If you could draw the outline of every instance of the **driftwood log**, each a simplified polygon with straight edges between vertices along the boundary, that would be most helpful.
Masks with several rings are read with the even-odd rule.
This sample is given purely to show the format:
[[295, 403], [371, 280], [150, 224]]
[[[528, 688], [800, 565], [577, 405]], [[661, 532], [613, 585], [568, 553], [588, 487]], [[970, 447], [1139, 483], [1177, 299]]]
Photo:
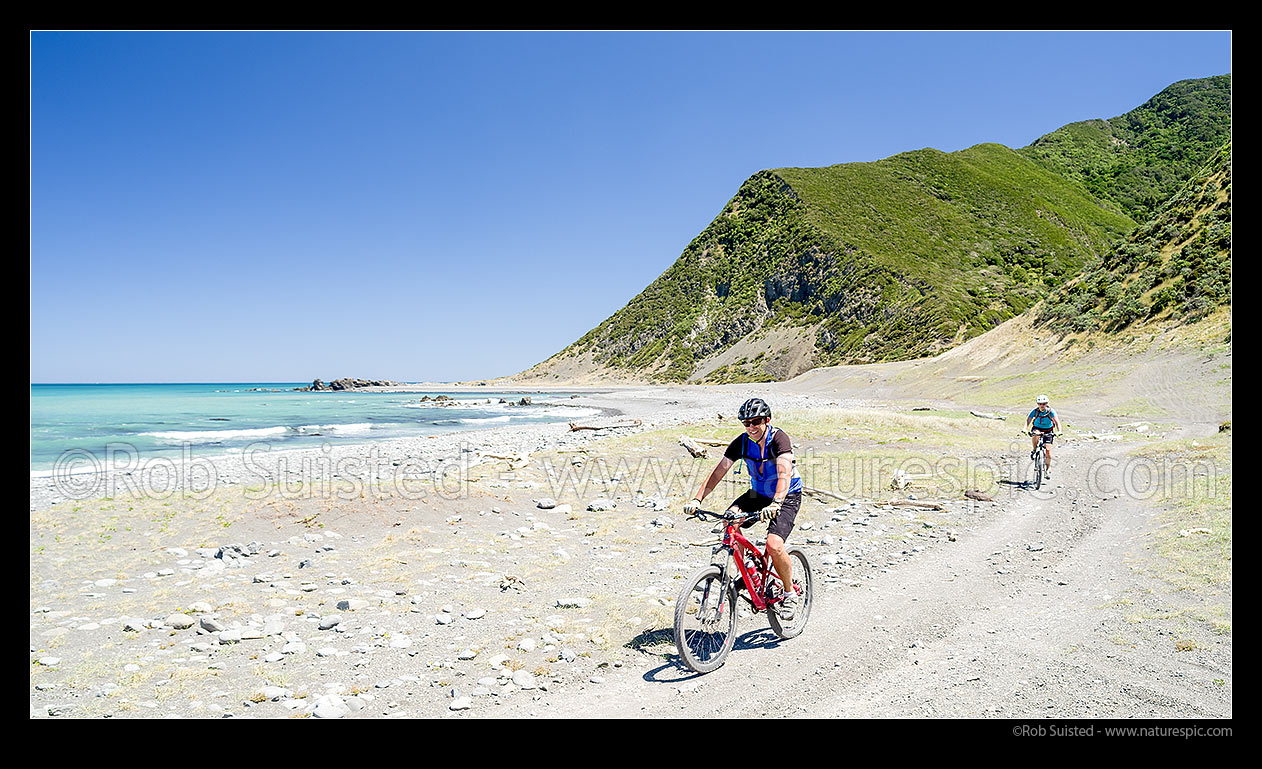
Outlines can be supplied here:
[[608, 425], [583, 425], [572, 422], [568, 423], [570, 431], [590, 430], [604, 430], [638, 426], [641, 425], [641, 420], [637, 419], [632, 422], [621, 423]]
[[910, 507], [942, 511], [946, 509], [941, 503], [935, 502], [924, 502], [912, 500], [888, 500], [879, 504], [900, 507]]
[[725, 440], [702, 438], [695, 439], [697, 443], [707, 446], [718, 447], [726, 447], [731, 442]]
[[975, 411], [970, 410], [970, 414], [978, 418], [997, 420], [1006, 420], [1006, 416], [999, 415]]
[[992, 496], [983, 493], [977, 490], [970, 490], [963, 493], [966, 498], [978, 501], [985, 501], [989, 502], [994, 500]]
[[803, 492], [807, 494], [827, 497], [849, 503], [851, 500], [835, 493], [803, 485]]
[[522, 465], [529, 464], [530, 460], [529, 454], [524, 452], [517, 454], [510, 455], [491, 453], [480, 453], [481, 458], [482, 457], [505, 461], [509, 463], [510, 468], [514, 468], [518, 465]]
[[706, 449], [701, 446], [698, 442], [687, 436], [681, 435], [679, 439], [680, 444], [695, 458], [707, 458], [708, 454]]

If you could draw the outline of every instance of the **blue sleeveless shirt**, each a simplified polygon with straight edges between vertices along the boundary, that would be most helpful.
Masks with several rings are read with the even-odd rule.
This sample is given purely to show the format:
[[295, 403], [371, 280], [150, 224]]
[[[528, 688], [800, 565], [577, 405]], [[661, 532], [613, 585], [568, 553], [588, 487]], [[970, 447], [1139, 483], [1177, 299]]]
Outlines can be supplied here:
[[[745, 461], [750, 476], [751, 488], [763, 496], [774, 498], [778, 483], [778, 468], [774, 456], [770, 454], [772, 440], [779, 429], [771, 427], [767, 431], [761, 444], [752, 441], [747, 434], [742, 435], [742, 457]], [[787, 493], [797, 493], [802, 491], [802, 479], [794, 466]]]
[[1037, 407], [1029, 414], [1028, 418], [1033, 420], [1032, 426], [1041, 430], [1049, 430], [1053, 428], [1053, 419], [1056, 415], [1054, 409], [1049, 407], [1047, 411], [1040, 413]]

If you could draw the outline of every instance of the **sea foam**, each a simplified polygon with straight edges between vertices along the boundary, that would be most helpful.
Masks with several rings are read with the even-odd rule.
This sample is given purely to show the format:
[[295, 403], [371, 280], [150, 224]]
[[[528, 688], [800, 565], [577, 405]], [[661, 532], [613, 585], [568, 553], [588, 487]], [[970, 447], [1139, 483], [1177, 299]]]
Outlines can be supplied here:
[[234, 430], [180, 431], [146, 432], [138, 435], [173, 442], [185, 442], [200, 443], [264, 437], [283, 434], [289, 429], [282, 426]]

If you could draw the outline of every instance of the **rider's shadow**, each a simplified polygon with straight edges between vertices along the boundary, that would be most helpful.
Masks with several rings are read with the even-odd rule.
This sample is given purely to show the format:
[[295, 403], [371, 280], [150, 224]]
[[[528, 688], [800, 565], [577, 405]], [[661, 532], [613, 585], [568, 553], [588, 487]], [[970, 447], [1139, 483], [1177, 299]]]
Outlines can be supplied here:
[[[694, 672], [685, 665], [677, 653], [671, 655], [667, 662], [644, 673], [642, 679], [649, 683], [658, 683], [675, 684], [695, 679], [706, 674]], [[783, 641], [768, 627], [745, 632], [737, 637], [733, 645], [733, 652], [747, 650], [776, 648]], [[642, 645], [632, 646], [635, 640], [655, 638], [673, 632], [664, 629], [646, 631], [626, 646], [642, 650]], [[673, 647], [673, 634], [670, 638]]]

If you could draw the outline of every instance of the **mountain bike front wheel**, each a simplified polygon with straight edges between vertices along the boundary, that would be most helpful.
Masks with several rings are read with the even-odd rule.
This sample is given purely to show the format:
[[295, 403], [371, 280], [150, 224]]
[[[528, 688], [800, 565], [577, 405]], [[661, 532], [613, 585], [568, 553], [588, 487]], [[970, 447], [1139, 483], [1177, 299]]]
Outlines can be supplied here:
[[674, 638], [682, 660], [689, 669], [699, 673], [710, 672], [723, 665], [735, 642], [737, 610], [735, 587], [730, 583], [726, 584], [719, 566], [712, 565], [699, 570], [686, 582], [677, 599], [674, 626]]
[[1034, 487], [1036, 491], [1041, 487], [1041, 483], [1043, 478], [1043, 462], [1044, 462], [1042, 445], [1040, 446], [1036, 455], [1034, 466]]
[[778, 614], [774, 605], [769, 612], [769, 619], [772, 629], [780, 638], [787, 639], [794, 638], [802, 633], [808, 620], [813, 600], [813, 582], [810, 564], [804, 552], [799, 547], [790, 547], [787, 552], [792, 564], [792, 580], [798, 591], [797, 605], [792, 620], [784, 620]]

